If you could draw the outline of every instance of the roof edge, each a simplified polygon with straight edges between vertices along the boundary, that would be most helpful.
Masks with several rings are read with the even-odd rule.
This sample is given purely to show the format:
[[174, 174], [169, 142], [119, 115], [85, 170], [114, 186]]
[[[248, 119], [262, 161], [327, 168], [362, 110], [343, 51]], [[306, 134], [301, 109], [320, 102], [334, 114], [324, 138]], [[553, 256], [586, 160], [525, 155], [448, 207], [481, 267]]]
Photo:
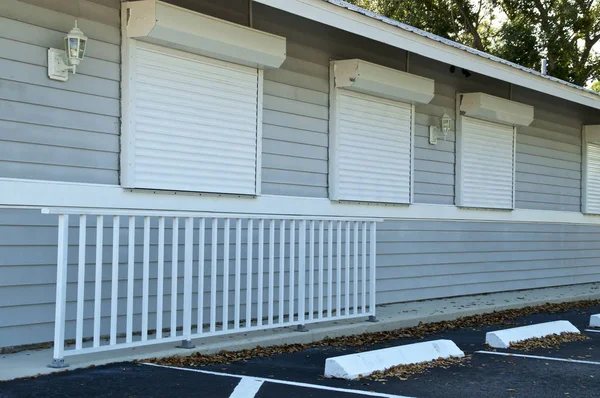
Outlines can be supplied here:
[[253, 0], [253, 1], [374, 40], [414, 53], [491, 77], [596, 109], [600, 109], [600, 94], [593, 91], [519, 65], [452, 41], [432, 34], [339, 0]]

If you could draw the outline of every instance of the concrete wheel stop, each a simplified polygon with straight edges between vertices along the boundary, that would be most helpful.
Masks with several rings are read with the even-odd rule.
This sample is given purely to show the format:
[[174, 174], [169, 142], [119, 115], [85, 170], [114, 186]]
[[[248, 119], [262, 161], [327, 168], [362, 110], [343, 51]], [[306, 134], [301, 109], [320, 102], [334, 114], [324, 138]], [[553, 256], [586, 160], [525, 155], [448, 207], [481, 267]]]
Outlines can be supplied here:
[[552, 334], [571, 333], [581, 333], [578, 329], [568, 321], [552, 321], [554, 322], [549, 322], [507, 329], [493, 331], [486, 333], [486, 344], [494, 348], [508, 348], [513, 343], [533, 338], [541, 338]]
[[382, 371], [398, 365], [406, 365], [431, 361], [437, 359], [455, 357], [464, 357], [464, 354], [452, 340], [435, 340], [364, 352], [329, 358], [325, 361], [325, 377], [331, 378], [352, 379], [367, 376], [376, 371]]

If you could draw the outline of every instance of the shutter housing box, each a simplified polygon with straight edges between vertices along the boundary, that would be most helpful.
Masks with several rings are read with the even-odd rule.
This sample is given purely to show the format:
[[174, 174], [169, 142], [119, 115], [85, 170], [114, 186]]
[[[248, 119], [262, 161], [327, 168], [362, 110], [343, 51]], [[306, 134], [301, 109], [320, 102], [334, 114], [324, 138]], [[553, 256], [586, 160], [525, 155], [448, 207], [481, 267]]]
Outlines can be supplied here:
[[434, 96], [434, 81], [426, 78], [374, 64], [358, 59], [348, 59], [350, 60], [333, 61], [333, 67], [334, 71], [335, 87], [402, 102], [413, 104], [419, 103], [426, 104], [430, 102]]
[[466, 116], [497, 123], [515, 126], [515, 125], [528, 126], [531, 124], [534, 118], [534, 109], [532, 106], [509, 100], [478, 92], [476, 93], [466, 93], [461, 95], [460, 112]]
[[156, 0], [128, 1], [122, 4], [122, 18], [126, 37], [140, 40], [160, 45], [256, 68], [279, 68], [286, 58], [286, 42], [285, 38], [219, 19]]

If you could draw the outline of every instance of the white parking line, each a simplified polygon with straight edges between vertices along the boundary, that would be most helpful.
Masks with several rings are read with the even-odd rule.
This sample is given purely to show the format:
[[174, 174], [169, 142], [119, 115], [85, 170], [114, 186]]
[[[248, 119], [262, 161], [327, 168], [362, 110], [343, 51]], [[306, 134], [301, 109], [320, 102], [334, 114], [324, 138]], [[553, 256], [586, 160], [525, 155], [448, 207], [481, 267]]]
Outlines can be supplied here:
[[537, 359], [544, 360], [556, 361], [576, 363], [596, 365], [600, 365], [600, 362], [589, 361], [581, 360], [569, 359], [559, 358], [540, 356], [520, 354], [507, 353], [503, 352], [476, 351], [476, 353], [481, 354], [497, 355], [502, 356], [517, 357]]
[[229, 398], [254, 398], [260, 389], [263, 384], [263, 381], [248, 377], [243, 377], [232, 393]]
[[186, 371], [219, 376], [253, 380], [257, 382], [263, 382], [301, 387], [323, 390], [340, 392], [359, 395], [386, 398], [411, 398], [411, 397], [374, 392], [368, 391], [347, 389], [297, 382], [266, 378], [245, 376], [234, 374], [216, 372], [197, 369], [175, 367], [160, 365], [149, 363], [142, 363], [145, 365], [168, 369], [172, 369]]
[[589, 332], [600, 333], [600, 330], [586, 329], [584, 330], [587, 332]]

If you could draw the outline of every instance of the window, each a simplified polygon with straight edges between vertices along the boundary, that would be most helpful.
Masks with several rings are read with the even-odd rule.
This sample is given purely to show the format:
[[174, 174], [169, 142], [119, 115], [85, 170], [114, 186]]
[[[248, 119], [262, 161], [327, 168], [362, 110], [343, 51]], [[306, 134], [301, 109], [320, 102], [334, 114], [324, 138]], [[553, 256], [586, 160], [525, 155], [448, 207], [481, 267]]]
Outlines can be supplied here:
[[412, 188], [414, 109], [414, 102], [429, 102], [433, 96], [433, 81], [359, 60], [346, 60], [332, 62], [330, 136], [330, 196], [332, 200], [411, 204]]
[[279, 68], [286, 58], [286, 39], [281, 37], [158, 1], [131, 1], [122, 4], [128, 16], [123, 22], [122, 33], [123, 64], [122, 87], [121, 183], [124, 187], [150, 189], [255, 195], [260, 191], [263, 68]]
[[351, 92], [340, 92], [338, 96], [338, 128], [336, 140], [336, 195], [343, 200], [401, 203], [409, 203], [411, 191], [412, 112], [412, 105]]
[[131, 41], [130, 56], [132, 79], [129, 83], [129, 118], [127, 147], [124, 153], [124, 186], [138, 188], [240, 194], [257, 194], [259, 183], [257, 176], [260, 165], [260, 103], [262, 80], [262, 70], [135, 41]]
[[494, 209], [513, 209], [515, 202], [515, 159], [516, 125], [529, 125], [533, 120], [533, 107], [482, 93], [459, 94], [457, 100], [460, 115], [457, 131], [456, 204], [463, 207]]
[[515, 132], [513, 127], [467, 117], [462, 117], [461, 124], [460, 149], [461, 185], [460, 190], [461, 196], [459, 206], [505, 209], [512, 209], [514, 205], [514, 149]]
[[594, 126], [584, 126], [584, 157], [583, 161], [584, 165], [583, 186], [583, 212], [587, 214], [600, 214], [600, 125]]

